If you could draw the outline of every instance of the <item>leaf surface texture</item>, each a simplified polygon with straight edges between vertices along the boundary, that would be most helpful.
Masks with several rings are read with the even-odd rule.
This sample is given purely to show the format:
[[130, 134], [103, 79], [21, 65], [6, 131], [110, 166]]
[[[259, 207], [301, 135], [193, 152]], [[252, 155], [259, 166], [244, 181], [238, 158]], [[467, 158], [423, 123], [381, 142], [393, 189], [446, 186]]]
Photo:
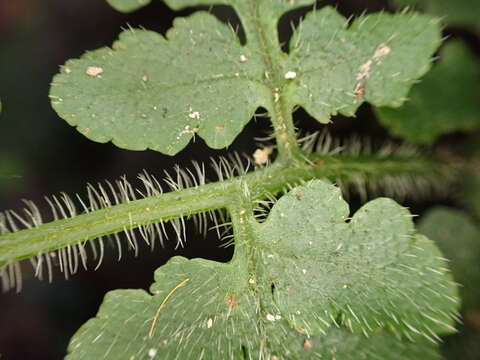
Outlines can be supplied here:
[[[348, 206], [341, 198], [338, 189], [319, 180], [294, 189], [275, 204], [266, 222], [262, 224], [251, 224], [254, 230], [247, 244], [246, 257], [237, 256], [228, 264], [201, 259], [174, 258], [155, 272], [155, 282], [148, 293], [142, 290], [117, 290], [109, 293], [96, 317], [85, 324], [72, 339], [67, 359], [108, 358], [114, 359], [121, 355], [130, 359], [195, 359], [199, 358], [246, 359], [270, 358], [274, 356], [289, 359], [306, 359], [335, 358], [331, 353], [338, 350], [346, 359], [371, 358], [372, 354], [385, 354], [384, 359], [414, 359], [417, 353], [432, 359], [438, 359], [437, 347], [425, 339], [433, 336], [429, 331], [449, 332], [452, 328], [451, 316], [456, 310], [456, 289], [444, 267], [440, 252], [429, 239], [415, 234], [408, 211], [390, 200], [380, 199], [368, 203], [347, 222]], [[415, 343], [409, 342], [406, 338], [416, 339]]]

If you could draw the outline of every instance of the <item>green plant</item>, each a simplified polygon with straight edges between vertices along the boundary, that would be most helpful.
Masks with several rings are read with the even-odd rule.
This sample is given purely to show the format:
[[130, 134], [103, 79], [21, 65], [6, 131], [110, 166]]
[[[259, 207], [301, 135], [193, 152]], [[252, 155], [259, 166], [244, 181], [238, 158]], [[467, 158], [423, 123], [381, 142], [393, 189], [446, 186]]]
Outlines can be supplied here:
[[[143, 173], [141, 195], [126, 181], [88, 188], [88, 201], [78, 200], [84, 214], [78, 215], [73, 199], [65, 195], [49, 200], [55, 220], [44, 224], [33, 202], [22, 215], [9, 211], [0, 217], [0, 265], [4, 265], [2, 279], [6, 287], [14, 285], [19, 261], [30, 257], [39, 276], [46, 272], [51, 278], [52, 252], [66, 274], [87, 265], [87, 243], [100, 265], [108, 235], [121, 253], [122, 241], [136, 251], [140, 240], [151, 244], [162, 235], [167, 222], [173, 226], [179, 244], [183, 242], [184, 219], [192, 217], [204, 233], [208, 216], [217, 223], [218, 210], [224, 217], [216, 227], [231, 226], [236, 253], [227, 264], [206, 260], [175, 257], [157, 270], [150, 294], [141, 290], [118, 290], [108, 294], [96, 318], [86, 323], [72, 339], [67, 359], [233, 358], [292, 359], [317, 358], [438, 358], [438, 336], [454, 332], [459, 306], [457, 288], [448, 271], [447, 263], [432, 241], [415, 231], [409, 211], [387, 198], [367, 202], [352, 217], [339, 189], [330, 182], [352, 187], [366, 199], [369, 191], [393, 196], [416, 195], [448, 188], [469, 165], [466, 161], [433, 153], [425, 155], [406, 146], [387, 145], [372, 151], [354, 140], [341, 152], [328, 135], [310, 136], [300, 142], [291, 116], [298, 105], [323, 124], [335, 113], [351, 116], [364, 101], [379, 106], [400, 107], [413, 83], [428, 71], [432, 56], [440, 44], [439, 19], [413, 13], [365, 15], [350, 22], [330, 7], [312, 11], [295, 31], [287, 54], [281, 50], [277, 34], [277, 21], [285, 12], [314, 1], [225, 0], [217, 2], [235, 7], [246, 35], [246, 44], [241, 44], [235, 31], [208, 14], [200, 12], [176, 22], [165, 38], [146, 30], [126, 30], [111, 48], [103, 48], [66, 63], [52, 83], [51, 103], [60, 116], [90, 139], [133, 150], [153, 149], [173, 156], [198, 135], [213, 149], [228, 146], [260, 106], [267, 110], [272, 122], [276, 144], [275, 160], [269, 164], [270, 147], [258, 149], [256, 170], [248, 173], [241, 158], [233, 156], [216, 163], [219, 181], [206, 184], [203, 166], [196, 164], [193, 171], [177, 168], [176, 176], [165, 179], [172, 191], [165, 193], [156, 178]], [[174, 9], [211, 3], [206, 0], [165, 0]], [[132, 10], [147, 2], [110, 1], [121, 10]]]

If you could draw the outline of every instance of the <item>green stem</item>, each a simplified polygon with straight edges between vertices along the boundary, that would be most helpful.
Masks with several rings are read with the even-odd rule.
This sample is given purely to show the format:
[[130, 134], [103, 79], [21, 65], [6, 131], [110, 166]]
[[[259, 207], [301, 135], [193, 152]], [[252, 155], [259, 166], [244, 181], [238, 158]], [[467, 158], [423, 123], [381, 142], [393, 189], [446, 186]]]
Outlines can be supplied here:
[[44, 253], [107, 235], [149, 224], [215, 209], [225, 208], [230, 209], [232, 204], [238, 200], [238, 194], [243, 191], [246, 183], [252, 200], [265, 197], [267, 193], [276, 193], [285, 189], [286, 184], [294, 184], [316, 178], [347, 181], [362, 178], [377, 182], [387, 178], [406, 176], [445, 180], [453, 173], [452, 166], [436, 159], [391, 157], [387, 158], [376, 158], [372, 156], [338, 156], [304, 155], [309, 162], [293, 167], [280, 161], [270, 166], [239, 177], [129, 202], [69, 218], [43, 224], [33, 228], [5, 234], [0, 236], [0, 265], [32, 257]]
[[259, 9], [260, 3], [256, 0], [245, 0], [236, 5], [236, 10], [240, 17], [246, 33], [252, 35], [247, 40], [249, 47], [254, 48], [262, 55], [265, 69], [264, 76], [264, 82], [269, 89], [271, 96], [268, 108], [274, 130], [278, 152], [278, 159], [286, 162], [299, 159], [300, 151], [297, 143], [297, 139], [294, 125], [292, 115], [293, 104], [287, 101], [283, 93], [285, 87], [289, 80], [284, 78], [286, 70], [282, 68], [282, 60], [286, 57], [279, 45], [278, 39], [277, 24], [278, 21], [277, 14], [271, 12], [271, 7], [262, 8], [262, 14]]

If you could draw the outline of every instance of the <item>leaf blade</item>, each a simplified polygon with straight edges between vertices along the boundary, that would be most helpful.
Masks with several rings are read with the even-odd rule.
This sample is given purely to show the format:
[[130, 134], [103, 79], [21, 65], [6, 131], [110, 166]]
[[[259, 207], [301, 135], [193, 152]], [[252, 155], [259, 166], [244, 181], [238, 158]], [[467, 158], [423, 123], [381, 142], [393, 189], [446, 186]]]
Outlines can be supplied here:
[[184, 148], [195, 135], [200, 135], [212, 148], [221, 148], [229, 145], [253, 115], [257, 107], [264, 105], [264, 90], [261, 84], [261, 62], [255, 60], [255, 54], [241, 45], [234, 31], [208, 14], [198, 13], [184, 19], [177, 19], [174, 26], [167, 34], [168, 41], [158, 34], [150, 31], [132, 30], [122, 33], [112, 50], [105, 48], [88, 53], [78, 60], [71, 60], [64, 65], [63, 71], [54, 78], [51, 90], [52, 104], [57, 113], [90, 139], [100, 142], [112, 141], [119, 147], [134, 150], [144, 150], [148, 148], [172, 155]]
[[363, 101], [367, 101], [374, 105], [397, 106], [403, 102], [409, 89], [415, 80], [429, 70], [430, 58], [440, 42], [439, 20], [427, 16], [406, 14], [375, 14], [357, 18], [350, 27], [348, 21], [329, 6], [308, 14], [290, 41], [290, 60], [287, 66], [293, 70], [298, 71], [298, 81], [290, 86], [289, 93], [295, 98], [295, 102], [303, 107], [320, 122], [327, 123], [332, 115], [340, 113], [351, 117]]
[[419, 224], [419, 231], [435, 241], [449, 260], [455, 280], [462, 284], [461, 290], [463, 306], [466, 310], [478, 308], [478, 304], [480, 299], [480, 291], [477, 286], [480, 281], [480, 231], [472, 219], [464, 213], [460, 211], [443, 207], [435, 207], [426, 213], [422, 218]]
[[[432, 268], [439, 272], [438, 250], [424, 237], [404, 237], [414, 231], [407, 211], [389, 199], [380, 199], [366, 204], [347, 224], [348, 207], [334, 186], [317, 180], [294, 189], [275, 204], [266, 222], [252, 227], [243, 235], [245, 243], [239, 245], [246, 256], [234, 256], [234, 260], [225, 264], [202, 259], [173, 258], [156, 272], [150, 295], [141, 290], [118, 290], [109, 294], [96, 319], [86, 323], [72, 339], [67, 359], [114, 358], [127, 355], [136, 359], [148, 359], [157, 356], [168, 359], [205, 357], [230, 359], [245, 358], [249, 359], [279, 357], [294, 359], [334, 358], [335, 353], [358, 357], [381, 353], [388, 359], [408, 359], [420, 354], [436, 360], [439, 356], [434, 343], [428, 344], [424, 338], [416, 338], [416, 344], [392, 335], [392, 330], [402, 336], [414, 338], [412, 312], [430, 315], [433, 307], [435, 314], [454, 311], [455, 306], [439, 304], [431, 292], [426, 291], [427, 299], [412, 306], [405, 292], [412, 289], [402, 283], [412, 283], [411, 273], [403, 277], [393, 276], [391, 286], [398, 286], [398, 297], [377, 289], [356, 274], [358, 270], [385, 281], [393, 275], [382, 270], [411, 247], [411, 243], [424, 246], [416, 249], [427, 256], [413, 258], [418, 270]], [[367, 318], [369, 327], [360, 329], [364, 334], [351, 334], [342, 325], [356, 331], [358, 327], [350, 325], [347, 313], [333, 310], [346, 308], [344, 300], [350, 298], [347, 309]], [[360, 245], [376, 247], [377, 254], [372, 258], [370, 247], [356, 256], [349, 266], [342, 266], [346, 257], [339, 252], [358, 251]], [[396, 314], [398, 322], [410, 321], [402, 326], [389, 323], [378, 315], [383, 310]], [[300, 244], [322, 240], [320, 246], [310, 247], [307, 252]], [[423, 289], [438, 289], [434, 286], [424, 285], [422, 274], [416, 274]], [[331, 311], [333, 316], [325, 322], [320, 321], [320, 314]], [[443, 292], [455, 291], [451, 284], [441, 282]], [[362, 231], [365, 226], [375, 226], [370, 235]], [[276, 269], [276, 257], [281, 258], [282, 270]], [[362, 307], [373, 313], [370, 317], [361, 313]], [[319, 276], [309, 272], [312, 262]], [[342, 329], [332, 329], [338, 318]], [[103, 337], [108, 326], [116, 330]], [[423, 320], [433, 331], [439, 328]], [[439, 283], [438, 279], [430, 275], [429, 281]], [[360, 289], [352, 292], [356, 280]], [[349, 281], [349, 287], [343, 287], [344, 281]], [[326, 270], [330, 279], [322, 277]], [[382, 268], [377, 270], [379, 258]], [[299, 323], [309, 329], [300, 329]], [[380, 321], [376, 325], [372, 317]], [[337, 241], [345, 244], [340, 248]], [[408, 304], [399, 304], [400, 299]]]
[[150, 0], [106, 0], [108, 4], [116, 10], [122, 12], [126, 13], [134, 11], [139, 9], [147, 5], [152, 1]]
[[318, 180], [308, 186], [298, 187], [280, 199], [273, 209], [260, 234], [259, 246], [262, 250], [260, 263], [265, 264], [262, 268], [265, 278], [275, 284], [275, 295], [276, 305], [297, 331], [311, 335], [322, 331], [338, 321], [352, 331], [367, 334], [385, 326], [400, 336], [423, 336], [433, 341], [436, 333], [454, 332], [453, 324], [458, 305], [457, 291], [439, 251], [431, 241], [415, 233], [409, 212], [391, 200], [382, 198], [369, 202], [356, 212], [349, 223], [344, 222], [348, 216], [348, 206], [341, 198], [339, 190]]
[[394, 135], [402, 137], [410, 142], [429, 145], [433, 143], [440, 135], [454, 131], [470, 131], [480, 127], [480, 87], [478, 83], [480, 76], [477, 63], [466, 46], [458, 40], [446, 44], [441, 53], [441, 58], [435, 66], [424, 78], [421, 83], [413, 87], [409, 95], [410, 100], [401, 107], [396, 109], [382, 108], [376, 108], [375, 111], [381, 123], [388, 128]]

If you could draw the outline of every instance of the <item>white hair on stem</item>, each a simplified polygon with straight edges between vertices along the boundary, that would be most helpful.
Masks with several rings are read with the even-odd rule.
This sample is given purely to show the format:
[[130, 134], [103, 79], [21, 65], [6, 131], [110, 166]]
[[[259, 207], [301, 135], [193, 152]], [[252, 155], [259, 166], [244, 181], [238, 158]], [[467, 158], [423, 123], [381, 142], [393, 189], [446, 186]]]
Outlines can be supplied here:
[[[57, 250], [34, 255], [30, 260], [35, 277], [51, 282], [56, 267], [67, 280], [81, 268], [88, 269], [90, 260], [93, 260], [93, 269], [97, 270], [103, 262], [107, 248], [112, 247], [116, 248], [116, 258], [119, 262], [125, 254], [125, 249], [137, 257], [140, 252], [140, 243], [144, 243], [153, 251], [157, 242], [161, 248], [165, 246], [166, 239], [171, 238], [176, 242], [175, 249], [186, 246], [187, 222], [191, 219], [196, 230], [205, 238], [210, 230], [216, 234], [222, 247], [233, 245], [231, 227], [226, 210], [217, 209], [171, 219], [161, 220], [155, 223], [138, 226], [130, 220], [119, 233], [106, 235], [84, 242], [66, 246]], [[136, 177], [141, 186], [136, 187], [124, 176], [113, 182], [108, 180], [95, 184], [87, 183], [85, 197], [78, 194], [72, 197], [63, 192], [58, 195], [44, 196], [46, 206], [50, 211], [50, 221], [72, 218], [79, 214], [83, 214], [144, 198], [160, 195], [164, 193], [165, 186], [171, 191], [177, 191], [187, 188], [200, 186], [207, 183], [206, 164], [192, 161], [190, 167], [182, 168], [176, 164], [171, 173], [166, 171], [163, 179], [159, 179], [145, 170]], [[0, 235], [36, 227], [45, 222], [38, 206], [33, 201], [23, 200], [25, 208], [20, 211], [7, 210], [0, 214]], [[252, 160], [235, 152], [215, 159], [211, 159], [211, 166], [219, 181], [246, 174], [251, 168]], [[0, 267], [0, 284], [4, 292], [14, 288], [18, 293], [22, 287], [22, 278], [20, 262], [12, 262]]]

